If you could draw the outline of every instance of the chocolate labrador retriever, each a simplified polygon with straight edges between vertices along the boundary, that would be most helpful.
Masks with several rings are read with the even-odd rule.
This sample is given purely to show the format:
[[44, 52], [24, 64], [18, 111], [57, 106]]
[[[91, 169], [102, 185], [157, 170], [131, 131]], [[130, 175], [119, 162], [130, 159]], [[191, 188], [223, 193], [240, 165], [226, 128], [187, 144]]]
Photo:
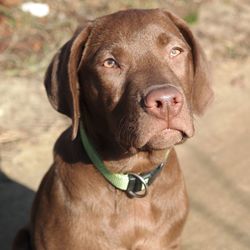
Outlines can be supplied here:
[[54, 108], [72, 119], [72, 126], [59, 137], [54, 148], [54, 162], [44, 178], [34, 201], [30, 223], [27, 228], [20, 231], [15, 240], [13, 249], [86, 250], [154, 250], [180, 249], [180, 236], [188, 213], [188, 201], [184, 182], [174, 148], [176, 144], [182, 143], [194, 135], [193, 114], [201, 114], [212, 96], [206, 62], [203, 51], [184, 21], [167, 11], [156, 9], [154, 10], [126, 10], [102, 17], [84, 24], [54, 57], [46, 72], [45, 85], [50, 102]]

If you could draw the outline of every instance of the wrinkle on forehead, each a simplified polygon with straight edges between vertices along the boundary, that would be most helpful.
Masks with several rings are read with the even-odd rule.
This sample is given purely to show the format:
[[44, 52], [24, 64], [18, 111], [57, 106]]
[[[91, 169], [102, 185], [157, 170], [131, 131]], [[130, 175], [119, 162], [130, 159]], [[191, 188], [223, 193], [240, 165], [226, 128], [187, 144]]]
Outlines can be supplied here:
[[107, 54], [113, 54], [114, 56], [117, 54], [122, 54], [126, 53], [130, 54], [134, 57], [139, 57], [153, 51], [154, 49], [161, 48], [165, 47], [173, 38], [182, 41], [181, 37], [177, 38], [173, 32], [166, 32], [165, 28], [155, 24], [150, 24], [145, 27], [141, 28], [139, 32], [135, 32], [131, 31], [129, 34], [125, 34], [121, 31], [117, 32], [113, 39], [105, 39], [100, 43], [96, 44], [96, 49], [98, 49], [100, 54], [104, 55]]
[[167, 16], [160, 15], [157, 11], [153, 11], [149, 13], [144, 11], [130, 11], [126, 13], [128, 14], [123, 13], [107, 16], [103, 18], [97, 19], [93, 28], [92, 33], [90, 37], [91, 43], [91, 47], [108, 49], [112, 49], [112, 47], [120, 47], [126, 49], [133, 47], [135, 51], [141, 51], [148, 48], [154, 44], [157, 40], [159, 36], [164, 33], [166, 37], [175, 37], [183, 40], [182, 36], [178, 29]]

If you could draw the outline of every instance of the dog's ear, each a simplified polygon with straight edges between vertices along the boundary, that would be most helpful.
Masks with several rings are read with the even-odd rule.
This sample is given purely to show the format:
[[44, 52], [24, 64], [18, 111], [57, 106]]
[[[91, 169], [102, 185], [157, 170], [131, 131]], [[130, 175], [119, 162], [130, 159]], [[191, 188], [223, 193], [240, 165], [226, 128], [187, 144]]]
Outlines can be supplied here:
[[193, 61], [194, 67], [194, 79], [192, 89], [192, 108], [195, 114], [199, 115], [203, 114], [204, 111], [207, 105], [211, 100], [213, 96], [213, 92], [211, 88], [211, 76], [206, 58], [203, 50], [191, 31], [187, 25], [186, 22], [181, 19], [175, 15], [169, 12], [165, 11], [167, 15], [176, 26], [179, 30], [182, 35], [191, 48], [192, 52]]
[[74, 35], [71, 40], [64, 44], [57, 54], [54, 57], [47, 70], [45, 78], [45, 86], [49, 100], [52, 105], [57, 111], [66, 115], [72, 119], [72, 140], [76, 137], [78, 130], [80, 114], [79, 107], [79, 92], [78, 71], [78, 67], [83, 57], [85, 44], [87, 40], [90, 33], [91, 27], [91, 23], [87, 23], [84, 27], [77, 29]]

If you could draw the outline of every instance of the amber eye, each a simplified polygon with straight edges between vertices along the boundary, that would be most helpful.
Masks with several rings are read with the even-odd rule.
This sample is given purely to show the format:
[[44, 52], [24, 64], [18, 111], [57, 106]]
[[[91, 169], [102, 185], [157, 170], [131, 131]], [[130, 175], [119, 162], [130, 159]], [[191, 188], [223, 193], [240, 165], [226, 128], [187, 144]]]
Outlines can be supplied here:
[[109, 58], [105, 60], [103, 66], [107, 68], [112, 68], [117, 67], [117, 63], [114, 59], [110, 58]]
[[170, 53], [170, 57], [175, 57], [179, 55], [183, 50], [181, 48], [175, 47], [171, 49]]

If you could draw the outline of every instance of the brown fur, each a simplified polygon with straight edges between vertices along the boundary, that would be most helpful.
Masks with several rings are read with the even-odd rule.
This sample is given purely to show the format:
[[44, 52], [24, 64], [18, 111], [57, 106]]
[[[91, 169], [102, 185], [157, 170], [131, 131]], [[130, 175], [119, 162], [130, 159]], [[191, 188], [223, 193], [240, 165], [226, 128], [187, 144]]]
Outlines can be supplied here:
[[[193, 113], [201, 114], [212, 95], [209, 83], [206, 60], [201, 48], [184, 21], [169, 12], [158, 10], [131, 10], [120, 12], [94, 20], [77, 30], [72, 39], [64, 45], [54, 58], [48, 68], [45, 80], [45, 87], [52, 106], [58, 111], [72, 118], [73, 125], [60, 136], [54, 147], [54, 163], [42, 181], [34, 202], [29, 228], [18, 233], [12, 249], [45, 249], [126, 250], [144, 250], [179, 249], [180, 237], [188, 211], [188, 201], [184, 182], [175, 151], [172, 149], [166, 165], [160, 175], [150, 187], [147, 197], [130, 199], [123, 191], [118, 190], [108, 183], [89, 160], [82, 146], [78, 132], [79, 120], [83, 123], [89, 137], [108, 168], [114, 172], [147, 172], [163, 161], [166, 149], [184, 141], [185, 137], [193, 137]], [[178, 115], [161, 120], [150, 114], [140, 102], [150, 90], [159, 86], [171, 85], [181, 93], [183, 100], [183, 105]], [[119, 67], [105, 69], [103, 62], [112, 56], [119, 62]], [[175, 46], [182, 47], [182, 53], [174, 59], [169, 58], [170, 49]]]

